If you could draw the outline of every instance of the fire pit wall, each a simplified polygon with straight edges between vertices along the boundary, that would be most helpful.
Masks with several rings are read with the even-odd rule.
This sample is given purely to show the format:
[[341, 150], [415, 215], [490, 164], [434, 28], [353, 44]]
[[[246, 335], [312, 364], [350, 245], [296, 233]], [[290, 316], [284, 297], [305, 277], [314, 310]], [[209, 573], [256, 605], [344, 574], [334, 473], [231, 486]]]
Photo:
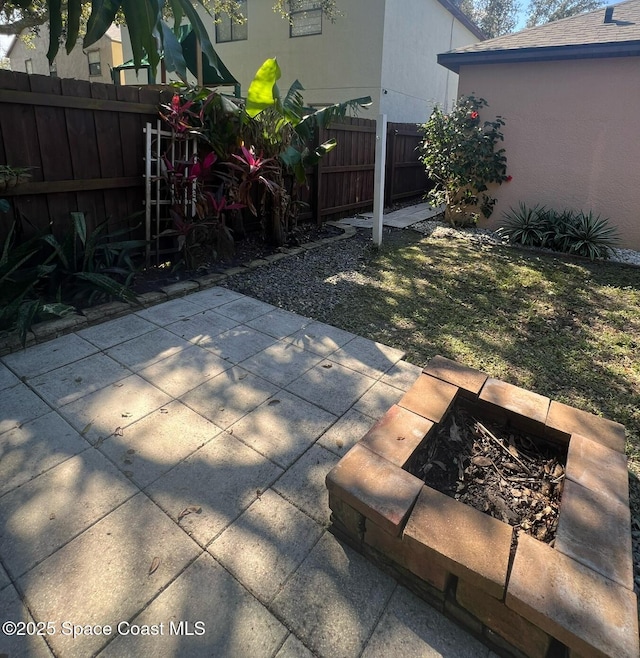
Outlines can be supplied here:
[[[427, 601], [463, 625], [503, 655], [543, 657], [552, 656], [636, 658], [638, 654], [638, 616], [633, 581], [628, 482], [624, 426], [495, 379], [439, 356], [428, 363], [413, 386], [337, 464], [327, 477], [333, 532], [358, 550], [388, 568]], [[522, 533], [513, 560], [510, 556], [513, 528], [427, 486], [420, 480], [403, 469], [418, 447], [434, 433], [454, 404], [462, 404], [484, 418], [524, 432], [567, 449], [566, 479], [561, 502], [557, 535], [553, 547]]]

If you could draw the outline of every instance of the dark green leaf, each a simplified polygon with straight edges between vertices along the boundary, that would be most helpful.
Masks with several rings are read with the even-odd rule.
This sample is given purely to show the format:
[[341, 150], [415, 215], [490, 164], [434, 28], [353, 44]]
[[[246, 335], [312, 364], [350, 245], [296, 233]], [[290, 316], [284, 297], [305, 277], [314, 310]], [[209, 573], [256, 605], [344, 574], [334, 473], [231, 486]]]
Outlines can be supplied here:
[[186, 82], [187, 78], [187, 68], [181, 44], [174, 33], [163, 20], [161, 24], [163, 39], [164, 62], [167, 70], [176, 72], [182, 80]]
[[78, 38], [80, 25], [80, 20], [82, 8], [82, 0], [67, 0], [68, 11], [67, 16], [67, 32], [66, 49], [68, 55], [75, 46]]
[[62, 15], [61, 0], [48, 0], [49, 16], [49, 31], [50, 37], [49, 48], [47, 53], [47, 57], [50, 64], [54, 61], [56, 55], [59, 49], [59, 44], [62, 33], [62, 29], [63, 25], [62, 20]]
[[87, 25], [87, 31], [83, 41], [83, 47], [87, 48], [100, 39], [106, 32], [114, 21], [117, 12], [121, 4], [120, 0], [92, 0], [92, 10]]

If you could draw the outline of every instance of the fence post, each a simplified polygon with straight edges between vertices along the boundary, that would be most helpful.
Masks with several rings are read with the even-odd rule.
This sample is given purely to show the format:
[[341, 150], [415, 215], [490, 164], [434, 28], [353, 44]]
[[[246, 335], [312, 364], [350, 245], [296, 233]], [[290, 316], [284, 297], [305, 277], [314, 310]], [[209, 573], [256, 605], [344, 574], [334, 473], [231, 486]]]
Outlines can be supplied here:
[[[314, 212], [317, 226], [319, 227], [322, 225], [321, 202], [321, 186], [322, 174], [321, 170], [322, 164], [322, 158], [320, 158], [315, 166], [315, 192], [313, 200]], [[324, 128], [318, 127], [316, 133], [315, 147], [317, 148], [323, 142], [324, 136]]]
[[397, 157], [396, 150], [396, 137], [398, 132], [393, 123], [388, 124], [387, 139], [387, 152], [386, 167], [385, 190], [385, 203], [387, 206], [392, 205], [394, 193], [395, 166]]
[[383, 213], [384, 204], [385, 180], [386, 137], [387, 127], [387, 114], [382, 114], [378, 116], [376, 124], [376, 140], [375, 157], [374, 180], [374, 197], [373, 220], [373, 240], [376, 245], [381, 245], [382, 241]]

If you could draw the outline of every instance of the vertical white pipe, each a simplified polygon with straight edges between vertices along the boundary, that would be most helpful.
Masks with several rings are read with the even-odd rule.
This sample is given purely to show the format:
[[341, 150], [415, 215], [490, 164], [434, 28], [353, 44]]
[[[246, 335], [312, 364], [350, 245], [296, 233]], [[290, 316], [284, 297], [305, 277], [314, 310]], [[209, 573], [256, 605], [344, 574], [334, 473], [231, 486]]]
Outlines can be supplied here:
[[374, 197], [373, 220], [373, 240], [376, 245], [381, 245], [382, 241], [383, 216], [385, 185], [385, 175], [387, 119], [387, 114], [382, 114], [377, 117], [376, 129], [375, 167], [374, 172]]

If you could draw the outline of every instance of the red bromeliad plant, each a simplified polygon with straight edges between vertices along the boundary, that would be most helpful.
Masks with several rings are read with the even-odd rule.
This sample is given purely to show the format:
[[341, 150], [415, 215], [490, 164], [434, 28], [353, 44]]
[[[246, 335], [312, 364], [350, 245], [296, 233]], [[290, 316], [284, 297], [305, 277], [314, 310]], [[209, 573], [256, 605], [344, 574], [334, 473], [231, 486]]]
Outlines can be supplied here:
[[207, 187], [207, 183], [213, 176], [212, 169], [217, 160], [216, 153], [210, 152], [201, 159], [195, 157], [187, 162], [180, 162], [172, 165], [165, 154], [163, 160], [165, 167], [165, 176], [170, 188], [172, 205], [169, 211], [173, 222], [173, 228], [163, 232], [163, 236], [177, 236], [178, 247], [189, 270], [195, 266], [194, 252], [198, 247], [211, 246], [215, 257], [221, 251], [225, 252], [232, 250], [233, 238], [226, 222], [226, 212], [244, 208], [244, 203], [229, 203], [222, 192], [223, 184], [219, 183], [215, 195]]

